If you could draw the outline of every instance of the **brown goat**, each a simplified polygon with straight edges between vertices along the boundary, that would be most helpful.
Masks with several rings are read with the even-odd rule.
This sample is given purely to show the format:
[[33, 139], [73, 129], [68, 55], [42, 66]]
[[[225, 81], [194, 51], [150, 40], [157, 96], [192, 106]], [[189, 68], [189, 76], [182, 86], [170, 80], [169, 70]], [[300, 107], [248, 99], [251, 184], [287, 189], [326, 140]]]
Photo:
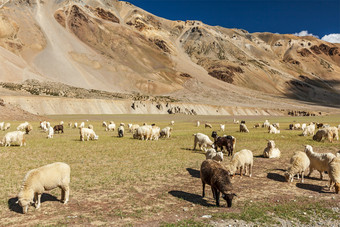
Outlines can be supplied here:
[[213, 193], [213, 195], [216, 201], [216, 206], [220, 206], [219, 199], [220, 191], [222, 194], [222, 198], [224, 198], [227, 202], [228, 207], [232, 207], [232, 201], [235, 195], [237, 194], [231, 193], [233, 189], [230, 178], [229, 173], [221, 164], [213, 160], [209, 159], [204, 161], [203, 160], [200, 171], [200, 175], [202, 183], [202, 197], [206, 196], [205, 195], [205, 184], [206, 184], [210, 185]]

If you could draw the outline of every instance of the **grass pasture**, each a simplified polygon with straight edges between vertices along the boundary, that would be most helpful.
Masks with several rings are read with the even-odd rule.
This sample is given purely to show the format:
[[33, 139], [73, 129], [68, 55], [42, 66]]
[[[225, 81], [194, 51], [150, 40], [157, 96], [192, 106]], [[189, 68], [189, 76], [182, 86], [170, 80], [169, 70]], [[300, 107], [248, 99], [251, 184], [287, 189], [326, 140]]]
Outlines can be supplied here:
[[[336, 153], [340, 148], [340, 142], [314, 142], [310, 136], [306, 137], [300, 136], [301, 131], [288, 131], [288, 125], [294, 121], [301, 123], [315, 121], [328, 123], [333, 126], [340, 124], [340, 116], [308, 117], [238, 117], [239, 121], [244, 118], [251, 133], [238, 133], [238, 125], [232, 123], [233, 117], [217, 116], [155, 115], [68, 115], [66, 116], [48, 116], [52, 126], [63, 120], [65, 124], [65, 134], [56, 134], [53, 139], [46, 139], [47, 134], [38, 128], [40, 122], [30, 122], [35, 129], [26, 137], [27, 145], [23, 147], [16, 146], [0, 147], [0, 226], [13, 225], [99, 225], [120, 226], [124, 225], [171, 226], [204, 226], [219, 223], [226, 224], [241, 224], [247, 222], [270, 225], [275, 224], [291, 225], [308, 224], [340, 224], [340, 196], [326, 190], [324, 186], [328, 184], [328, 175], [324, 173], [324, 180], [319, 180], [319, 174], [316, 170], [309, 179], [306, 176], [304, 184], [296, 180], [292, 183], [284, 182], [283, 172], [289, 167], [289, 159], [295, 151], [304, 149], [303, 144], [311, 144], [316, 152], [329, 152]], [[252, 150], [254, 155], [253, 178], [236, 176], [232, 180], [237, 196], [233, 202], [233, 208], [227, 208], [225, 201], [221, 201], [221, 207], [216, 207], [209, 187], [206, 188], [206, 198], [201, 198], [202, 191], [199, 175], [200, 163], [206, 159], [202, 151], [193, 151], [193, 133], [200, 132], [210, 135], [213, 130], [221, 134], [233, 135], [237, 138], [236, 151], [246, 148]], [[29, 170], [57, 161], [66, 162], [71, 166], [71, 183], [70, 202], [66, 205], [60, 204], [60, 189], [55, 189], [45, 193], [42, 198], [42, 204], [40, 210], [30, 207], [27, 215], [21, 214], [21, 209], [15, 203], [23, 178]], [[108, 121], [113, 120], [118, 126], [120, 122], [129, 123], [155, 123], [162, 128], [169, 125], [170, 120], [176, 120], [171, 138], [154, 141], [142, 141], [132, 139], [132, 134], [126, 132], [124, 138], [117, 138], [117, 132], [106, 132], [101, 125], [103, 120]], [[67, 122], [82, 122], [92, 124], [100, 140], [84, 142], [79, 141], [79, 129], [68, 129]], [[260, 157], [267, 143], [265, 139], [274, 139], [282, 155], [280, 159], [271, 160]], [[280, 122], [281, 134], [276, 135], [268, 134], [266, 128], [252, 129], [255, 123], [262, 123], [267, 118], [271, 123]], [[202, 125], [198, 128], [194, 127], [196, 120], [212, 123], [213, 129], [205, 129]], [[226, 130], [223, 134], [219, 130], [219, 123], [226, 123]], [[20, 122], [10, 122], [12, 126], [9, 131], [14, 131]], [[229, 163], [230, 157], [225, 157], [224, 164]], [[203, 215], [211, 215], [211, 218], [202, 218]], [[0, 138], [7, 132], [0, 131]]]

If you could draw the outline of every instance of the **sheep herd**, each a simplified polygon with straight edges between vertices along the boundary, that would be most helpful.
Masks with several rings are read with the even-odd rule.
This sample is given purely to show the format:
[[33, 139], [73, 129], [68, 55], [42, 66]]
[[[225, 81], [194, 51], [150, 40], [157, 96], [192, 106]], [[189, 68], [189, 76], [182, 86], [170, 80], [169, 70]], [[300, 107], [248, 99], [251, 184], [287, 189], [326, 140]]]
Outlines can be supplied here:
[[[205, 154], [206, 160], [202, 162], [200, 172], [203, 190], [203, 198], [205, 195], [205, 184], [210, 185], [218, 207], [220, 205], [219, 196], [222, 192], [222, 198], [226, 200], [228, 207], [231, 207], [233, 198], [236, 196], [230, 179], [237, 173], [251, 177], [254, 163], [252, 150], [243, 149], [235, 153], [236, 143], [236, 138], [231, 135], [218, 136], [216, 131], [212, 131], [212, 141], [209, 136], [202, 133], [194, 133], [194, 144], [193, 151], [198, 146]], [[30, 171], [26, 174], [20, 191], [18, 195], [18, 203], [23, 208], [23, 212], [27, 213], [28, 206], [33, 203], [37, 209], [40, 207], [40, 198], [44, 190], [49, 190], [58, 187], [62, 189], [62, 202], [67, 203], [69, 196], [70, 172], [70, 166], [65, 163], [57, 162]], [[330, 178], [329, 189], [335, 188], [335, 192], [338, 194], [340, 190], [340, 153], [335, 154], [329, 153], [318, 153], [314, 152], [312, 146], [306, 144], [304, 152], [298, 151], [294, 153], [290, 160], [288, 168], [284, 175], [286, 181], [292, 182], [295, 176], [303, 182], [305, 173], [309, 169], [308, 177], [315, 170], [319, 171], [321, 180], [323, 178], [322, 174], [326, 171]], [[325, 137], [331, 142], [338, 139], [338, 133], [340, 126], [334, 127], [317, 123], [303, 124], [294, 123], [288, 126], [290, 130], [302, 130], [301, 136], [313, 136], [313, 140], [320, 141]], [[127, 123], [128, 132], [132, 134], [132, 138], [143, 140], [157, 140], [160, 138], [170, 138], [173, 127], [168, 126], [162, 129], [154, 124], [150, 125], [144, 123], [141, 127], [140, 125]], [[17, 127], [17, 131], [7, 133], [0, 142], [0, 144], [6, 147], [15, 144], [22, 146], [26, 145], [24, 134], [28, 134], [33, 128], [31, 124], [27, 122], [21, 124]], [[80, 141], [98, 140], [99, 136], [95, 133], [93, 125], [89, 125], [85, 128], [85, 122], [81, 122], [78, 128], [78, 123], [73, 123], [69, 122], [67, 127], [79, 129]], [[53, 127], [46, 120], [40, 123], [40, 129], [46, 132], [48, 139], [52, 139], [54, 134], [64, 132], [64, 122], [62, 121]], [[264, 158], [281, 158], [281, 153], [274, 140], [268, 140], [267, 147], [264, 148], [263, 155]], [[279, 123], [270, 124], [267, 119], [261, 126], [268, 129], [268, 134], [280, 134]], [[234, 123], [240, 125], [239, 132], [250, 133], [245, 121], [238, 122], [234, 118]], [[107, 124], [104, 120], [102, 124], [106, 131], [116, 131], [116, 124], [112, 121]], [[125, 137], [125, 123], [120, 123], [117, 130], [118, 137]], [[9, 123], [0, 122], [0, 130], [7, 130], [11, 127]], [[231, 158], [227, 164], [223, 163], [224, 157], [223, 152], [226, 152]], [[220, 124], [219, 131], [224, 133], [225, 129], [225, 124]], [[214, 128], [211, 124], [205, 123], [204, 128]], [[260, 123], [254, 124], [254, 129], [261, 127]], [[198, 129], [201, 125], [198, 120], [195, 125]], [[171, 121], [169, 125], [174, 126], [175, 122]]]

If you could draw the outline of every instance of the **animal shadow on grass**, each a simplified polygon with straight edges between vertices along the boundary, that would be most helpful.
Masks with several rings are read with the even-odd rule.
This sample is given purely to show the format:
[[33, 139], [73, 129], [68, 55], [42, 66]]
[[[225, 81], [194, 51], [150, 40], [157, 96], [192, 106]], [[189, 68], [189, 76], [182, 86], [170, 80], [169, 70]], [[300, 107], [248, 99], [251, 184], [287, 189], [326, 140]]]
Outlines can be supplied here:
[[325, 187], [317, 185], [309, 184], [302, 183], [298, 183], [295, 185], [299, 188], [312, 191], [322, 193], [332, 193], [329, 191], [324, 191], [324, 189]]
[[200, 172], [201, 171], [190, 168], [186, 168], [186, 169], [192, 177], [199, 178], [200, 178]]
[[282, 182], [286, 182], [286, 181], [285, 177], [279, 174], [275, 173], [268, 173], [267, 176], [267, 178], [277, 181]]
[[[18, 197], [15, 197], [8, 200], [8, 208], [12, 211], [16, 212], [17, 213], [23, 213], [22, 207], [17, 203], [18, 199]], [[49, 194], [43, 193], [41, 197], [41, 203], [45, 202], [46, 201], [61, 201], [57, 199], [58, 198]]]
[[173, 196], [184, 200], [195, 204], [199, 204], [203, 206], [210, 207], [215, 205], [209, 203], [199, 195], [186, 192], [174, 190], [173, 191], [169, 191], [168, 193]]

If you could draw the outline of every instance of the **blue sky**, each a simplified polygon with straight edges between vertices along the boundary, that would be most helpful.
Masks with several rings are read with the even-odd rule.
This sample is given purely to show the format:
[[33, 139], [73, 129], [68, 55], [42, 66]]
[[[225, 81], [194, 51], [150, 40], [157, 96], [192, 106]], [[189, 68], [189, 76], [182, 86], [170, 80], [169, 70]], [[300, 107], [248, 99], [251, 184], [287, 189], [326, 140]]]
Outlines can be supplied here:
[[332, 33], [340, 36], [340, 0], [270, 0], [263, 1], [255, 0], [197, 0], [199, 1], [190, 0], [127, 0], [131, 3], [151, 13], [164, 18], [172, 20], [199, 20], [210, 25], [219, 25], [228, 28], [241, 28], [251, 32], [268, 32], [284, 34], [292, 34], [307, 31], [302, 34], [312, 34], [321, 38]]

